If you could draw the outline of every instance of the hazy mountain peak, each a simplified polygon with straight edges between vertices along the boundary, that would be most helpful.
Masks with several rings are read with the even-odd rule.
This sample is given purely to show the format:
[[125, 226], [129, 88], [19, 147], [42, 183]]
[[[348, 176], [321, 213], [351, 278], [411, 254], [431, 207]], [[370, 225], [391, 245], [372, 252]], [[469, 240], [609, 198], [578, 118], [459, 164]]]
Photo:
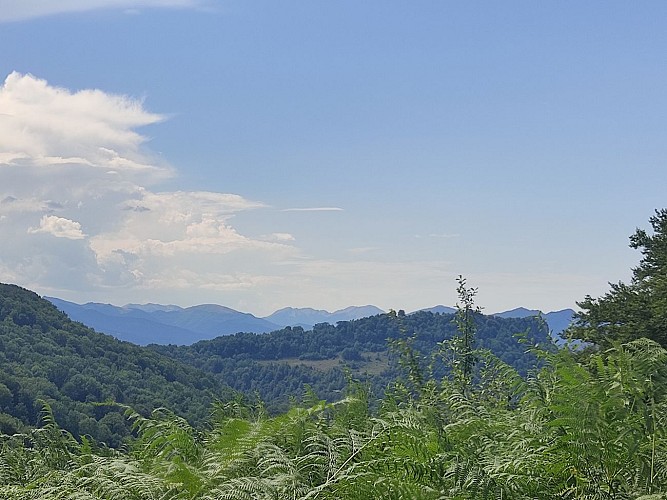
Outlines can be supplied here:
[[179, 306], [175, 305], [165, 305], [153, 303], [140, 304], [130, 303], [123, 306], [121, 306], [125, 309], [133, 309], [148, 312], [164, 311], [167, 312], [182, 310], [183, 308]]
[[264, 333], [279, 329], [279, 325], [256, 317], [248, 313], [242, 313], [227, 307], [214, 304], [206, 304], [183, 308], [176, 306], [164, 306], [157, 304], [138, 305], [134, 304], [124, 307], [113, 306], [108, 304], [90, 303], [82, 305], [55, 298], [45, 297], [74, 320], [120, 339], [143, 345], [151, 343], [162, 344], [190, 344], [197, 341], [240, 332]]
[[379, 314], [383, 314], [385, 311], [373, 305], [365, 305], [363, 306], [349, 306], [345, 308], [337, 310], [330, 314], [334, 317], [338, 317], [350, 319], [359, 319], [363, 317], [371, 316]]
[[541, 314], [541, 311], [532, 309], [528, 309], [523, 307], [519, 307], [510, 310], [496, 313], [491, 315], [496, 316], [509, 318], [510, 317], [517, 318], [521, 318], [533, 316]]
[[188, 307], [183, 310], [193, 312], [199, 312], [219, 314], [248, 314], [246, 313], [242, 313], [231, 308], [224, 306], [216, 304], [202, 304]]
[[456, 312], [457, 310], [456, 308], [443, 305], [437, 305], [430, 308], [426, 308], [415, 311], [413, 312], [427, 312], [445, 314], [452, 314]]
[[373, 305], [365, 305], [363, 306], [349, 306], [335, 311], [331, 314], [336, 314], [346, 312], [359, 311], [363, 311], [367, 310], [380, 313], [384, 312], [383, 310]]
[[300, 326], [309, 328], [318, 323], [329, 323], [334, 324], [340, 321], [348, 321], [352, 320], [384, 313], [382, 309], [372, 305], [367, 305], [363, 306], [350, 306], [343, 309], [337, 310], [332, 313], [325, 310], [319, 310], [311, 308], [298, 308], [288, 307], [280, 309], [263, 319], [284, 326]]
[[[138, 344], [157, 343], [189, 344], [196, 341], [239, 332], [263, 333], [289, 326], [298, 326], [308, 329], [319, 323], [329, 323], [334, 325], [338, 322], [355, 320], [384, 313], [382, 309], [373, 305], [351, 306], [331, 312], [322, 309], [285, 307], [264, 318], [258, 318], [249, 313], [243, 313], [222, 305], [204, 304], [183, 308], [175, 305], [145, 304], [128, 304], [122, 307], [91, 302], [81, 305], [55, 298], [45, 297], [72, 318], [98, 330]], [[503, 318], [524, 318], [540, 314], [545, 319], [557, 342], [562, 341], [558, 335], [571, 323], [574, 313], [571, 308], [544, 314], [537, 310], [519, 307], [493, 315]], [[419, 311], [432, 313], [451, 314], [457, 312], [455, 308], [441, 305]]]
[[554, 340], [559, 346], [565, 342], [561, 334], [572, 322], [574, 317], [575, 311], [568, 308], [557, 311], [553, 311], [546, 313], [537, 310], [533, 310], [521, 307], [492, 315], [504, 318], [522, 318], [539, 315], [542, 317], [547, 324]]
[[330, 314], [327, 310], [317, 309], [307, 307], [303, 308], [288, 307], [284, 307], [275, 311], [272, 315], [275, 314], [292, 314], [296, 315], [303, 314]]

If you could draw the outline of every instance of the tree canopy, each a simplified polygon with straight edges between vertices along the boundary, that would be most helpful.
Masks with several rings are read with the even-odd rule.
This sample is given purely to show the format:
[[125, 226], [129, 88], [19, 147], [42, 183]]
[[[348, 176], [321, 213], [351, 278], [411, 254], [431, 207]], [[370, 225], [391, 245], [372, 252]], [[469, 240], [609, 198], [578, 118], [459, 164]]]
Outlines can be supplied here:
[[652, 229], [652, 234], [643, 229], [638, 228], [630, 238], [630, 247], [639, 250], [642, 255], [639, 265], [632, 270], [632, 277], [629, 283], [610, 283], [611, 290], [600, 298], [594, 298], [588, 295], [578, 304], [582, 310], [575, 315], [575, 324], [568, 330], [568, 336], [591, 342], [603, 348], [608, 348], [616, 342], [625, 342], [643, 337], [651, 339], [663, 346], [667, 346], [667, 209], [660, 209], [649, 219]]
[[667, 351], [648, 339], [642, 339], [593, 355], [582, 363], [571, 351], [543, 352], [544, 367], [526, 378], [493, 356], [479, 352], [480, 373], [465, 392], [453, 377], [423, 379], [416, 393], [399, 381], [374, 410], [365, 387], [353, 384], [343, 399], [331, 404], [312, 397], [281, 415], [270, 416], [259, 406], [247, 406], [241, 401], [214, 404], [209, 425], [200, 431], [167, 409], [156, 409], [149, 419], [129, 409], [126, 414], [137, 436], [124, 450], [110, 450], [85, 439], [78, 440], [60, 428], [47, 407], [43, 411], [43, 428], [0, 438], [0, 497], [8, 499], [111, 499], [254, 500], [423, 499], [490, 500], [494, 499], [663, 500], [667, 497]]
[[165, 406], [194, 424], [206, 421], [211, 403], [232, 392], [227, 386], [211, 375], [150, 350], [96, 332], [79, 323], [73, 322], [51, 304], [34, 293], [14, 285], [0, 284], [0, 432], [13, 433], [40, 422], [41, 401], [48, 402], [59, 423], [74, 435], [88, 435], [113, 446], [120, 446], [130, 431], [116, 406], [101, 406], [95, 403], [112, 402], [131, 405], [147, 415], [157, 407]]

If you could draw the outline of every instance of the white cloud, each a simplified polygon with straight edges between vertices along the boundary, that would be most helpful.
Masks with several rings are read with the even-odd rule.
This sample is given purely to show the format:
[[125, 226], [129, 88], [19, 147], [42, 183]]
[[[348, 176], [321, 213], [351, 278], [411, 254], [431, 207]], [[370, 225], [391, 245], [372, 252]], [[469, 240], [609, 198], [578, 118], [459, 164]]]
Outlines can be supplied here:
[[143, 190], [141, 198], [129, 201], [124, 208], [129, 210], [141, 212], [158, 212], [165, 222], [178, 222], [189, 219], [196, 212], [212, 217], [224, 217], [240, 211], [264, 207], [264, 204], [247, 200], [239, 195], [223, 193], [201, 191], [195, 192], [185, 192], [181, 191], [162, 193], [154, 193]]
[[351, 248], [347, 249], [347, 252], [351, 254], [364, 254], [376, 251], [380, 249], [380, 247], [370, 246], [366, 246], [368, 247], [359, 247]]
[[39, 228], [29, 228], [27, 232], [32, 234], [39, 233], [47, 233], [59, 238], [65, 238], [75, 240], [86, 238], [81, 229], [81, 224], [72, 220], [56, 216], [48, 216], [46, 215], [41, 218]]
[[[48, 200], [40, 200], [36, 198], [32, 198], [28, 197], [20, 199], [10, 195], [6, 195], [0, 202], [0, 214], [6, 218], [8, 213], [33, 212], [43, 212], [55, 207], [57, 204]], [[2, 178], [1, 172], [0, 174], [0, 178]]]
[[[173, 303], [217, 302], [259, 313], [287, 305], [341, 307], [372, 302], [383, 296], [387, 302], [380, 307], [409, 307], [404, 297], [435, 293], [454, 276], [443, 262], [383, 262], [359, 255], [374, 249], [358, 248], [337, 259], [313, 259], [295, 245], [296, 238], [268, 218], [276, 215], [264, 204], [239, 195], [209, 191], [158, 191], [156, 185], [176, 171], [163, 163], [157, 163], [137, 127], [161, 121], [164, 117], [147, 111], [141, 101], [97, 91], [74, 92], [52, 86], [42, 79], [12, 73], [0, 91], [0, 155], [0, 238], [11, 243], [0, 247], [0, 269], [3, 279], [72, 300], [96, 300], [119, 303], [149, 301]], [[242, 226], [253, 216], [267, 218], [259, 223], [261, 236], [253, 237]], [[285, 209], [294, 212], [341, 212], [342, 208], [327, 206]]]
[[261, 203], [249, 201], [238, 195], [209, 192], [181, 192], [153, 193], [143, 189], [140, 197], [126, 201], [120, 206], [121, 214], [115, 231], [102, 232], [91, 239], [91, 247], [95, 253], [100, 264], [118, 260], [120, 255], [131, 255], [135, 258], [140, 258], [203, 254], [220, 255], [241, 249], [267, 248], [267, 243], [244, 237], [228, 224], [228, 219], [235, 213], [261, 207]]
[[0, 22], [14, 21], [64, 13], [81, 12], [102, 9], [118, 9], [126, 11], [136, 11], [142, 8], [181, 8], [196, 7], [204, 3], [199, 0], [57, 0], [0, 0]]
[[174, 269], [155, 274], [144, 283], [147, 288], [161, 290], [186, 290], [199, 289], [216, 292], [240, 292], [247, 291], [256, 295], [258, 287], [262, 287], [282, 282], [281, 278], [272, 276], [265, 276], [246, 273], [228, 273], [230, 274], [212, 272], [205, 275], [184, 269]]
[[141, 102], [124, 96], [106, 94], [98, 90], [84, 90], [75, 92], [51, 86], [44, 80], [13, 72], [6, 79], [0, 91], [0, 162], [6, 165], [22, 165], [26, 163], [44, 168], [76, 164], [100, 169], [105, 172], [114, 171], [132, 172], [136, 175], [163, 177], [170, 174], [168, 168], [158, 166], [139, 148], [146, 139], [133, 129], [162, 121], [165, 117], [145, 111]]
[[456, 238], [460, 237], [460, 234], [456, 233], [432, 233], [428, 235], [431, 238], [444, 238], [442, 239]]
[[[157, 162], [146, 146], [146, 141], [136, 128], [163, 120], [163, 116], [146, 111], [141, 101], [96, 90], [73, 91], [55, 87], [33, 76], [11, 73], [0, 90], [0, 216], [0, 237], [13, 243], [0, 248], [0, 269], [13, 269], [12, 275], [20, 285], [38, 284], [40, 289], [70, 289], [85, 294], [116, 288], [122, 291], [172, 285], [178, 288], [243, 289], [261, 283], [271, 262], [295, 256], [297, 252], [284, 232], [267, 239], [249, 237], [232, 224], [234, 215], [266, 206], [238, 195], [207, 191], [156, 192], [153, 187], [176, 172], [170, 166]], [[36, 238], [38, 234], [52, 235], [56, 238]]]

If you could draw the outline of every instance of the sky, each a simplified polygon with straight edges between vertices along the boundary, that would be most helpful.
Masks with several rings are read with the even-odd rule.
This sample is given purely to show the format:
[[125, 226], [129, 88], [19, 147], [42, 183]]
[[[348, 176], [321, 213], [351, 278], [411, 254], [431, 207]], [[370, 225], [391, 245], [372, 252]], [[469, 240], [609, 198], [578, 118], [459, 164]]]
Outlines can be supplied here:
[[658, 209], [667, 207], [667, 1], [438, 1], [72, 0], [0, 0], [0, 281], [75, 302], [195, 304], [216, 303], [261, 316], [287, 306], [332, 310], [366, 304], [408, 311], [456, 302], [456, 276], [463, 275], [486, 313], [522, 306], [547, 311], [573, 307], [587, 295], [604, 295], [610, 282], [627, 281], [641, 255], [628, 247], [628, 237]]

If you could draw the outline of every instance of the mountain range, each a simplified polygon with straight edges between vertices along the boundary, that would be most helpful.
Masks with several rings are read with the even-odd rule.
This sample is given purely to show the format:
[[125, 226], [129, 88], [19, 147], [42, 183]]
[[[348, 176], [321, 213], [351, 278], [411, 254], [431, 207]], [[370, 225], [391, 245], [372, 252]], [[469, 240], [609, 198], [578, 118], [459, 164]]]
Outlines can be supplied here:
[[289, 326], [300, 326], [306, 329], [311, 329], [315, 324], [322, 323], [326, 323], [335, 324], [339, 321], [348, 321], [385, 313], [385, 311], [375, 306], [367, 305], [365, 306], [352, 306], [332, 312], [324, 310], [318, 310], [310, 308], [297, 308], [287, 307], [279, 310], [264, 318], [265, 319], [282, 327]]
[[[266, 317], [259, 317], [220, 305], [206, 304], [183, 308], [175, 305], [147, 304], [129, 304], [122, 306], [90, 302], [79, 304], [52, 297], [44, 297], [75, 321], [80, 322], [96, 330], [139, 345], [158, 344], [190, 345], [195, 342], [240, 332], [267, 333], [288, 326], [299, 326], [307, 330], [320, 323], [335, 324], [340, 321], [348, 321], [385, 313], [382, 309], [372, 305], [349, 307], [332, 312], [309, 308], [296, 308], [288, 307], [278, 310]], [[560, 333], [570, 324], [574, 311], [570, 309], [545, 313], [523, 308], [493, 314], [503, 318], [523, 318], [540, 314], [548, 325], [556, 342], [561, 343]], [[448, 306], [438, 305], [421, 311], [443, 314], [453, 314], [457, 309]]]

